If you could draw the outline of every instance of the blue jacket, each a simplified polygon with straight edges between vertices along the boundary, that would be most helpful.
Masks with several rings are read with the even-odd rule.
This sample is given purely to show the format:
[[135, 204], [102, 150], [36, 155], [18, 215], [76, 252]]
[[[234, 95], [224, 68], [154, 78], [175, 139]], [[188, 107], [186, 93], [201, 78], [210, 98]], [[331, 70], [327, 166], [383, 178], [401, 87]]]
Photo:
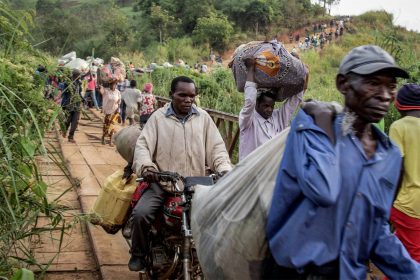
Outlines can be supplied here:
[[390, 232], [388, 220], [400, 172], [401, 158], [398, 148], [391, 142], [387, 136], [377, 129], [373, 128], [378, 139], [376, 152], [369, 160], [366, 156], [361, 143], [352, 132], [346, 135], [341, 132], [342, 115], [337, 116], [334, 126], [337, 144], [333, 145], [324, 131], [315, 125], [313, 119], [300, 110], [292, 123], [276, 183], [267, 225], [267, 236], [272, 254], [279, 265], [296, 269], [302, 273], [308, 265], [320, 266], [337, 259], [340, 264], [340, 279], [366, 279], [366, 264], [370, 258], [390, 279], [420, 279], [419, 265], [411, 259], [400, 241]]

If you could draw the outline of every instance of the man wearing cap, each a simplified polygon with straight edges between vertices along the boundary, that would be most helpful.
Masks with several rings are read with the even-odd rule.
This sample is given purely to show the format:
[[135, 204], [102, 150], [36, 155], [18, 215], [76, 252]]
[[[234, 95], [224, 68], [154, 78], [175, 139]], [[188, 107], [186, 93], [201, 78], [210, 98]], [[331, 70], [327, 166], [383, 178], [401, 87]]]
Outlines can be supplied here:
[[402, 116], [402, 119], [398, 120], [391, 125], [390, 132], [390, 138], [399, 146], [403, 160], [402, 177], [400, 181], [400, 189], [391, 212], [391, 221], [396, 229], [395, 234], [402, 242], [412, 258], [420, 263], [420, 160], [420, 143], [419, 139], [420, 131], [420, 85], [416, 84], [405, 84], [399, 91], [395, 103], [396, 107]]
[[393, 58], [386, 52], [377, 46], [368, 45], [358, 47], [350, 51], [341, 63], [336, 80], [337, 89], [344, 95], [344, 113], [333, 114], [327, 105], [310, 102], [301, 109], [292, 123], [283, 158], [280, 166], [267, 223], [267, 238], [274, 261], [271, 267], [267, 268], [266, 279], [366, 279], [367, 264], [370, 260], [385, 274], [391, 279], [420, 279], [419, 265], [413, 261], [399, 240], [390, 232], [388, 219], [400, 173], [401, 159], [399, 150], [384, 133], [372, 125], [384, 117], [394, 97], [396, 89], [396, 77], [408, 77], [407, 73], [396, 65]]

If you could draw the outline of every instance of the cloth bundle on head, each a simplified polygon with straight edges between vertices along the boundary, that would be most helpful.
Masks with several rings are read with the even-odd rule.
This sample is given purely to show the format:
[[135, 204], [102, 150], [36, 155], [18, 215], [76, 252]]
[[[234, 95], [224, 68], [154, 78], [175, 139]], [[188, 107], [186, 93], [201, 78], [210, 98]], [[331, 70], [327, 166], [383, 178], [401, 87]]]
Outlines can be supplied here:
[[153, 84], [149, 83], [146, 83], [144, 86], [143, 90], [150, 93], [151, 91], [152, 93], [153, 88]]
[[237, 48], [229, 65], [232, 70], [237, 88], [239, 92], [244, 92], [247, 75], [247, 69], [244, 60], [252, 57], [255, 61], [255, 82], [259, 88], [267, 88], [272, 89], [275, 94], [276, 101], [283, 101], [291, 96], [296, 95], [303, 91], [308, 70], [300, 60], [289, 53], [281, 43], [277, 42], [277, 39], [269, 42], [255, 41], [243, 44]]
[[411, 83], [412, 84], [407, 84], [402, 87], [398, 92], [397, 97], [395, 101], [395, 105], [398, 110], [403, 111], [416, 110], [420, 110], [420, 85]]

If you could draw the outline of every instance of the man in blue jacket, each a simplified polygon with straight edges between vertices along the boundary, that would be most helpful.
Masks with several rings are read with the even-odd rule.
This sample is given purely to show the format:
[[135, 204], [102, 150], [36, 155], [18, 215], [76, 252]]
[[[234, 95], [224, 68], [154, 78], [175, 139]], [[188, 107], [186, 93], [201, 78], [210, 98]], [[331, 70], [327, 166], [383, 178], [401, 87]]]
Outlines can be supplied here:
[[394, 59], [386, 52], [377, 46], [367, 45], [355, 48], [342, 60], [336, 80], [336, 86], [344, 97], [345, 108], [343, 113], [335, 115], [325, 106], [308, 104], [304, 111], [300, 110], [293, 122], [280, 168], [269, 214], [267, 228], [267, 236], [271, 252], [276, 263], [267, 275], [267, 279], [366, 279], [366, 264], [370, 260], [391, 279], [420, 279], [419, 265], [412, 260], [398, 239], [390, 233], [388, 219], [400, 173], [401, 157], [398, 149], [389, 138], [373, 125], [385, 116], [396, 92], [396, 77], [408, 77], [407, 73], [396, 65]]

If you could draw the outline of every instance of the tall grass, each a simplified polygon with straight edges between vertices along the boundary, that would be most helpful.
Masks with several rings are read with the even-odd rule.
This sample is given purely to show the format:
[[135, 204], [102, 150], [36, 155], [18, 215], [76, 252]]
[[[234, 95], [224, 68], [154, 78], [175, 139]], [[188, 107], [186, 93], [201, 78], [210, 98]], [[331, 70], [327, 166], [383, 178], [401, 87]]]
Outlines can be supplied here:
[[[63, 210], [58, 201], [48, 201], [46, 194], [48, 187], [41, 175], [35, 158], [51, 159], [63, 168], [61, 160], [53, 157], [47, 150], [47, 145], [44, 141], [45, 132], [52, 128], [55, 118], [60, 110], [43, 99], [43, 86], [45, 77], [34, 75], [37, 64], [47, 62], [48, 58], [33, 50], [26, 39], [28, 29], [31, 19], [27, 14], [10, 10], [6, 2], [0, 0], [0, 26], [3, 32], [0, 41], [0, 178], [0, 278], [9, 277], [20, 268], [35, 267], [43, 272], [49, 265], [40, 265], [34, 257], [30, 244], [32, 238], [46, 231], [60, 230], [64, 234], [68, 225], [63, 218]], [[45, 226], [40, 227], [36, 226], [37, 218], [41, 214], [50, 220]], [[30, 270], [21, 270], [16, 274], [18, 278], [30, 274]]]

